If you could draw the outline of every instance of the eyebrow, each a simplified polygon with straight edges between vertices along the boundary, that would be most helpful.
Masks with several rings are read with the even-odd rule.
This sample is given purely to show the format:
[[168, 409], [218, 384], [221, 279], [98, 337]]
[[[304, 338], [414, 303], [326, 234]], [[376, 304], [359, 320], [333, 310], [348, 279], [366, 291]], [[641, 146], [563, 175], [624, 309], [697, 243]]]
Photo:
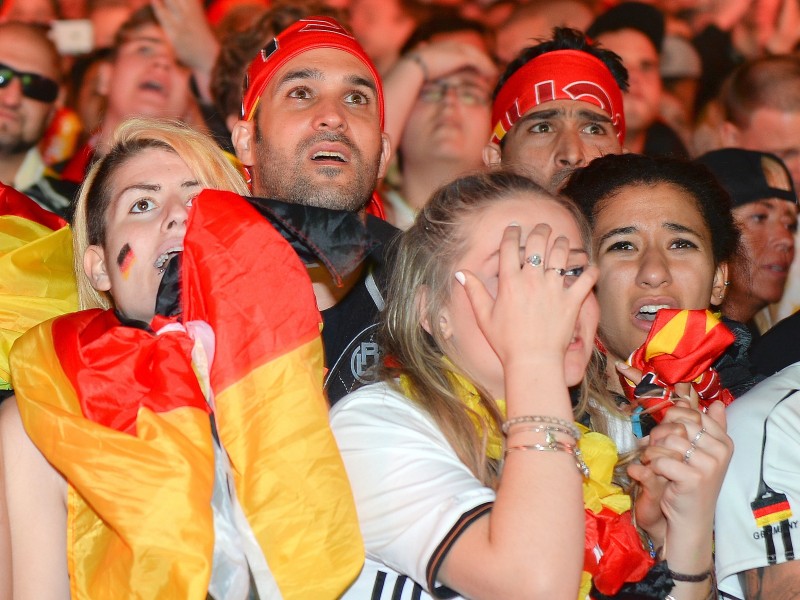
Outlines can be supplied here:
[[[565, 109], [563, 108], [555, 108], [536, 110], [523, 116], [515, 125], [522, 124], [532, 121], [551, 119], [555, 117], [567, 117]], [[611, 118], [606, 114], [602, 112], [597, 112], [585, 109], [580, 109], [574, 114], [582, 120], [600, 122], [612, 124]]]
[[[158, 184], [137, 183], [129, 186], [120, 191], [118, 197], [121, 197], [129, 191], [144, 191], [157, 192], [161, 190], [162, 186]], [[187, 180], [182, 182], [180, 187], [184, 189], [197, 186], [201, 184], [196, 180]]]
[[[305, 68], [286, 72], [278, 83], [276, 89], [279, 89], [289, 83], [301, 80], [312, 80], [323, 81], [325, 78], [325, 74], [321, 69], [311, 68]], [[358, 75], [352, 74], [345, 77], [345, 82], [351, 85], [367, 87], [372, 91], [377, 94], [377, 86], [373, 81]]]
[[[597, 244], [600, 246], [610, 238], [620, 235], [630, 235], [638, 232], [638, 228], [634, 226], [626, 226], [624, 227], [614, 228], [600, 237]], [[694, 235], [700, 239], [704, 239], [704, 236], [695, 230], [682, 224], [670, 222], [666, 222], [661, 225], [666, 230], [679, 233], [688, 233]]]

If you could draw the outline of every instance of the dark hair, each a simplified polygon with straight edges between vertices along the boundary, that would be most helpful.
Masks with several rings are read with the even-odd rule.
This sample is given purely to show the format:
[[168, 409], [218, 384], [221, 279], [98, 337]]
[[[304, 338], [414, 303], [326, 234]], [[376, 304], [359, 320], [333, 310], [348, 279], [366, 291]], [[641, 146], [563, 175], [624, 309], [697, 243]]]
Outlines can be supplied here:
[[117, 31], [112, 48], [112, 57], [115, 57], [121, 46], [128, 42], [133, 34], [142, 28], [151, 25], [162, 28], [150, 4], [148, 4], [134, 11], [120, 27]]
[[593, 227], [597, 216], [603, 209], [607, 201], [625, 188], [631, 186], [653, 186], [664, 183], [672, 185], [685, 191], [693, 197], [703, 220], [711, 233], [712, 251], [716, 263], [729, 260], [735, 256], [739, 247], [739, 232], [732, 214], [730, 197], [717, 181], [709, 169], [703, 165], [680, 159], [660, 157], [656, 158], [637, 154], [605, 155], [594, 160], [587, 166], [574, 172], [568, 182], [561, 190], [562, 194], [572, 199], [578, 204]]
[[753, 112], [760, 108], [771, 108], [784, 112], [800, 112], [800, 58], [788, 55], [761, 57], [742, 64], [725, 81], [719, 95], [719, 99], [725, 114], [725, 119], [740, 127], [748, 125]]
[[575, 29], [560, 27], [555, 27], [552, 38], [530, 47], [526, 48], [512, 61], [508, 65], [497, 83], [493, 95], [494, 100], [504, 85], [519, 69], [532, 60], [544, 54], [558, 50], [576, 50], [583, 51], [599, 59], [609, 70], [623, 92], [628, 90], [628, 75], [627, 71], [618, 55], [589, 40], [583, 33]]
[[481, 22], [463, 17], [454, 9], [446, 7], [435, 8], [430, 17], [418, 25], [400, 49], [400, 54], [403, 55], [410, 51], [419, 44], [430, 40], [436, 36], [446, 34], [467, 31], [473, 32], [481, 36], [486, 44], [487, 52], [493, 45], [493, 32]]
[[212, 71], [210, 87], [214, 104], [223, 119], [232, 114], [238, 114], [241, 110], [244, 73], [249, 63], [268, 42], [279, 33], [300, 19], [311, 15], [330, 16], [341, 21], [341, 11], [330, 8], [320, 0], [277, 0], [249, 26], [241, 30], [231, 32], [221, 39], [219, 55]]

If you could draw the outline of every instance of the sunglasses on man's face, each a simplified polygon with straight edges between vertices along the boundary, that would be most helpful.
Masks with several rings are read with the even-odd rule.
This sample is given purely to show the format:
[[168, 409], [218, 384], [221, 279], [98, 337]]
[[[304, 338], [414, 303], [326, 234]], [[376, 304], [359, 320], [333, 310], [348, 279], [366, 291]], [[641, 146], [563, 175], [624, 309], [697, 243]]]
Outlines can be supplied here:
[[19, 79], [23, 95], [28, 98], [47, 103], [53, 102], [58, 96], [59, 87], [57, 82], [47, 77], [38, 74], [18, 71], [4, 64], [0, 63], [0, 88], [6, 88], [15, 78]]

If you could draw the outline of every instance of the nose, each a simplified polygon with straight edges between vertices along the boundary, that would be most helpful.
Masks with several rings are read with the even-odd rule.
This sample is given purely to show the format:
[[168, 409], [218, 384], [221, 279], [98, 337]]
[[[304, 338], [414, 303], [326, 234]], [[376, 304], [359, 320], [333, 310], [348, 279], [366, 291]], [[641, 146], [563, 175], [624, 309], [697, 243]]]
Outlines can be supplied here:
[[169, 200], [164, 210], [163, 229], [166, 231], [181, 231], [186, 229], [191, 204], [186, 202], [185, 198], [179, 197], [174, 197]]
[[778, 249], [784, 252], [793, 252], [795, 241], [793, 232], [792, 232], [782, 223], [776, 225], [775, 231], [773, 239], [775, 244]]
[[657, 288], [672, 282], [668, 259], [657, 249], [649, 248], [644, 250], [641, 256], [637, 276], [637, 284], [642, 287]]
[[314, 124], [314, 128], [318, 130], [336, 130], [345, 131], [348, 127], [343, 105], [341, 99], [334, 97], [321, 97], [315, 107]]
[[583, 143], [580, 138], [580, 133], [576, 131], [561, 131], [558, 135], [554, 157], [557, 166], [561, 168], [566, 167], [580, 167], [585, 165], [586, 161], [586, 153]]

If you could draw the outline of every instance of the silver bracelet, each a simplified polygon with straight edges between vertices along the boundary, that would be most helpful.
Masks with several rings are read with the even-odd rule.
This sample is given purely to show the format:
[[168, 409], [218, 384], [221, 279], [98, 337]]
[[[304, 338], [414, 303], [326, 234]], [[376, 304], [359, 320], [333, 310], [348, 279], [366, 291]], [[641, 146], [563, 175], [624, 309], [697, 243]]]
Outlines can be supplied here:
[[515, 426], [513, 431], [509, 431], [507, 435], [511, 435], [513, 433], [525, 432], [542, 433], [561, 433], [575, 439], [573, 429], [554, 425], [536, 425], [538, 426], [526, 427], [519, 427]]
[[518, 424], [527, 423], [543, 423], [563, 427], [569, 430], [571, 436], [577, 440], [581, 435], [579, 430], [573, 422], [563, 419], [549, 416], [531, 415], [524, 415], [507, 420], [503, 423], [501, 427], [503, 433], [507, 435], [510, 428]]
[[583, 458], [581, 451], [576, 445], [568, 444], [551, 439], [545, 444], [526, 444], [510, 446], [506, 448], [505, 453], [506, 458], [511, 453], [517, 451], [562, 452], [573, 455], [576, 466], [579, 471], [585, 478], [589, 477], [590, 471]]

